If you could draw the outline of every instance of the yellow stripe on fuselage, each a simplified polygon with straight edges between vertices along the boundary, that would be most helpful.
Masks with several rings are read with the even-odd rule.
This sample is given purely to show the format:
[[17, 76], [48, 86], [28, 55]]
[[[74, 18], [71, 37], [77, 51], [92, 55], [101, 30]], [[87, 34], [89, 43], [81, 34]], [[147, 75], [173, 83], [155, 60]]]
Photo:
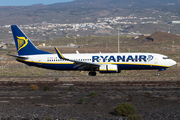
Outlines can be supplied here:
[[31, 63], [37, 63], [50, 64], [73, 64], [73, 62], [68, 62], [64, 63], [60, 62], [43, 62], [35, 61], [31, 61], [18, 59], [17, 60], [26, 62]]
[[98, 69], [101, 71], [118, 71], [115, 69], [107, 69], [109, 70], [105, 69]]

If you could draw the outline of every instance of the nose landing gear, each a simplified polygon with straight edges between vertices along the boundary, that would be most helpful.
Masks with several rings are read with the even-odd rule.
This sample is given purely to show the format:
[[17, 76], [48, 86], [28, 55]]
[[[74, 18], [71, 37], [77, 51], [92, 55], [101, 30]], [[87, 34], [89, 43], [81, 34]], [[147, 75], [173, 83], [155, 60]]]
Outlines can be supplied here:
[[160, 74], [161, 76], [160, 71], [163, 71], [167, 69], [165, 68], [160, 69], [158, 70], [158, 74], [156, 75], [160, 76]]

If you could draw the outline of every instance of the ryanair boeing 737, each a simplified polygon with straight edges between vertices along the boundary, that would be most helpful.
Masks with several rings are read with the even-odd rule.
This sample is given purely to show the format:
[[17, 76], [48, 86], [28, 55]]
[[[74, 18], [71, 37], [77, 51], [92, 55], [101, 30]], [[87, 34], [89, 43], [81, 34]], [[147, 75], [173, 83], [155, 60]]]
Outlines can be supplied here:
[[24, 63], [31, 66], [35, 66], [48, 69], [59, 70], [80, 70], [89, 71], [89, 76], [96, 76], [96, 71], [98, 71], [101, 73], [120, 73], [122, 69], [123, 70], [135, 70], [152, 69], [156, 69], [159, 71], [165, 70], [170, 67], [176, 64], [177, 63], [173, 60], [164, 55], [152, 53], [97, 53], [81, 54], [77, 52], [76, 54], [61, 54], [61, 53], [55, 46], [55, 50], [57, 54], [54, 54], [37, 49], [33, 43], [31, 41], [20, 29], [17, 25], [11, 25], [11, 27], [14, 39], [18, 54], [19, 55], [15, 56], [17, 61]]

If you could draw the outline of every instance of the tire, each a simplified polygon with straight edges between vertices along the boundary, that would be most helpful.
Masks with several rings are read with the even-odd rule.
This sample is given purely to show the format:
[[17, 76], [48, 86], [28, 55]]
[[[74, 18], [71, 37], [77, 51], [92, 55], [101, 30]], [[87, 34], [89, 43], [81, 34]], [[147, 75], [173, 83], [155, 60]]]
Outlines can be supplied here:
[[89, 76], [96, 76], [96, 72], [89, 72]]

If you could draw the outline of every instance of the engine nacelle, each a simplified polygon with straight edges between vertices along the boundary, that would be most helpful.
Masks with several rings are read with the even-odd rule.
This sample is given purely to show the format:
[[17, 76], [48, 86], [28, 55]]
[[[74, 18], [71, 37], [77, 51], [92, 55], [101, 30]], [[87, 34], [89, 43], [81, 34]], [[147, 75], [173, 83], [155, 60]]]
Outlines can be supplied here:
[[117, 65], [107, 64], [105, 65], [101, 65], [99, 68], [99, 72], [102, 73], [117, 73], [118, 71], [118, 69]]

